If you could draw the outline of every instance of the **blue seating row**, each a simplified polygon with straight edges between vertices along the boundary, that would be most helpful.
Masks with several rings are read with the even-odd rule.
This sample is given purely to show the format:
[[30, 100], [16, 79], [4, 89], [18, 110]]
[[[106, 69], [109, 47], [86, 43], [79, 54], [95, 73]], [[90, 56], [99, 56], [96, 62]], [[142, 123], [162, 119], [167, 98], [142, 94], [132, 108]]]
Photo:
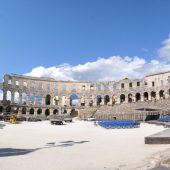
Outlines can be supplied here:
[[160, 118], [157, 120], [164, 122], [170, 122], [170, 117], [166, 117], [162, 118]]
[[98, 124], [99, 125], [105, 128], [136, 128], [140, 126], [140, 123], [135, 121], [121, 121], [115, 120], [117, 121], [99, 121]]

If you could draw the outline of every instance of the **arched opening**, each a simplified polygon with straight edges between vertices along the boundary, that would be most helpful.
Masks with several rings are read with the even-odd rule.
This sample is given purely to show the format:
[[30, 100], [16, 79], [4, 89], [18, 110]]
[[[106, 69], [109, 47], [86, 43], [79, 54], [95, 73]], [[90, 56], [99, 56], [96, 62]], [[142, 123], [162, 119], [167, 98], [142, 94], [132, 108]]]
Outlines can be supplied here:
[[77, 106], [78, 104], [78, 96], [74, 94], [70, 96], [70, 106]]
[[[19, 107], [14, 107], [13, 110], [14, 113], [18, 113], [19, 109]], [[10, 110], [12, 110], [11, 107]]]
[[99, 94], [97, 97], [97, 105], [100, 105], [102, 101], [102, 98]]
[[[67, 106], [67, 96], [62, 96], [62, 106]], [[70, 102], [71, 104], [71, 101]]]
[[11, 112], [11, 106], [7, 106], [6, 108], [6, 112]]
[[40, 107], [37, 111], [38, 116], [39, 115], [42, 114], [42, 109]]
[[45, 115], [48, 116], [50, 115], [50, 110], [48, 109], [45, 110]]
[[136, 102], [140, 101], [141, 100], [141, 96], [140, 93], [136, 93]]
[[66, 114], [67, 112], [67, 110], [65, 108], [63, 111], [63, 114]]
[[31, 93], [30, 96], [30, 104], [33, 105], [35, 100], [35, 97], [33, 93]]
[[0, 88], [0, 101], [4, 100], [3, 99], [3, 92]]
[[4, 112], [3, 111], [3, 107], [1, 105], [0, 107], [0, 113]]
[[104, 100], [104, 104], [107, 105], [110, 101], [110, 99], [109, 95], [105, 95]]
[[44, 95], [40, 94], [38, 96], [38, 105], [42, 105], [43, 103], [43, 96]]
[[116, 102], [116, 96], [114, 94], [112, 97], [112, 104], [113, 106]]
[[20, 93], [16, 92], [14, 94], [14, 101], [17, 105], [19, 102], [19, 94]]
[[10, 79], [8, 79], [8, 84], [12, 84], [12, 80]]
[[7, 93], [7, 101], [11, 101], [11, 91], [8, 90]]
[[16, 81], [15, 84], [17, 86], [19, 86], [20, 82], [19, 84], [19, 81]]
[[152, 91], [151, 94], [151, 100], [155, 100], [156, 98], [156, 92]]
[[23, 82], [23, 86], [26, 87], [27, 87], [27, 83], [25, 82]]
[[133, 99], [132, 101], [132, 94], [130, 94], [132, 93], [128, 94], [128, 103], [132, 103]]
[[164, 90], [160, 90], [159, 92], [159, 96], [161, 99], [165, 99]]
[[50, 105], [51, 101], [51, 97], [48, 93], [46, 96], [46, 105]]
[[120, 96], [120, 103], [124, 103], [125, 101], [125, 96], [126, 95], [122, 94]]
[[70, 113], [71, 116], [73, 117], [77, 117], [78, 115], [78, 111], [74, 109], [72, 109]]
[[34, 115], [34, 110], [35, 109], [31, 108], [29, 113], [30, 115]]
[[54, 109], [53, 112], [54, 116], [56, 114], [58, 114], [58, 110], [56, 109]]
[[57, 105], [59, 105], [59, 97], [57, 96], [56, 95], [53, 99], [53, 105], [59, 106]]
[[144, 92], [144, 101], [148, 101], [148, 93], [146, 92]]
[[25, 106], [26, 102], [27, 94], [26, 93], [22, 93], [22, 104], [24, 104]]
[[22, 114], [26, 114], [26, 107], [22, 107]]
[[32, 81], [30, 85], [32, 85], [29, 87], [34, 88], [35, 87], [35, 83], [33, 82]]

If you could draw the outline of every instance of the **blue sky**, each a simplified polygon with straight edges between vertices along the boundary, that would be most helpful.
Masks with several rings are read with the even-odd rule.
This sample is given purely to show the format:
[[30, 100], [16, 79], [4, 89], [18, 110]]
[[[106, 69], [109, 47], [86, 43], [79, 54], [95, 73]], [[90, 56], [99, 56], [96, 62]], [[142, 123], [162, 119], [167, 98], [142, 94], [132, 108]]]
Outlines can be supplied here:
[[[33, 76], [46, 76], [53, 77], [57, 79], [86, 80], [100, 80], [117, 79], [121, 77], [127, 76], [135, 78], [145, 75], [142, 70], [147, 67], [145, 73], [151, 73], [157, 71], [170, 69], [169, 65], [170, 53], [170, 43], [169, 39], [170, 29], [170, 1], [168, 0], [93, 0], [11, 0], [0, 0], [0, 78], [5, 73], [10, 73], [25, 74]], [[122, 68], [128, 67], [119, 73], [115, 73], [117, 69]], [[111, 70], [115, 71], [111, 74], [106, 74]], [[69, 63], [66, 65], [62, 64]]]

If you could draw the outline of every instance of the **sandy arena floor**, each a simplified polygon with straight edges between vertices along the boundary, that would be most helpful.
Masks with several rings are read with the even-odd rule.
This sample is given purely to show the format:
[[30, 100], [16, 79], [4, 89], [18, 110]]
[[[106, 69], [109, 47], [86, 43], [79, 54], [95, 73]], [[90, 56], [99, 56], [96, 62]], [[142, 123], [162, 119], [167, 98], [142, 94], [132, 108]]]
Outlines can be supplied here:
[[163, 130], [163, 126], [158, 126], [145, 124], [141, 124], [141, 128], [127, 129], [111, 129], [107, 130], [98, 126], [94, 126], [93, 122], [89, 122], [77, 121], [63, 126], [51, 125], [47, 120], [42, 122], [24, 122], [21, 124], [8, 124], [2, 129], [0, 129], [0, 170], [117, 170], [129, 170], [136, 169], [143, 170], [152, 168], [157, 162], [160, 153], [165, 151], [170, 148], [170, 145], [144, 145], [144, 137]]

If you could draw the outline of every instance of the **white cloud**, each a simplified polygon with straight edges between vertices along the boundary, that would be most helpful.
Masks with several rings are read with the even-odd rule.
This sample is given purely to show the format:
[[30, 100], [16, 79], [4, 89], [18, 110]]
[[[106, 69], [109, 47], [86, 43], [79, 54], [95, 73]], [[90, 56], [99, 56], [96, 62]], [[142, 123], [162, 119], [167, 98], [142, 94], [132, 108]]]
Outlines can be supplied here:
[[74, 66], [67, 64], [60, 65], [55, 67], [55, 66], [47, 68], [40, 66], [36, 68], [32, 69], [33, 70], [29, 73], [25, 74], [26, 75], [38, 77], [49, 77], [53, 78], [57, 80], [77, 80], [98, 81], [105, 81], [118, 80], [122, 79], [126, 77], [134, 79], [135, 78], [141, 78], [149, 74], [164, 71], [170, 70], [170, 64], [156, 60], [152, 60], [148, 62], [143, 58], [137, 57], [138, 56], [133, 57], [125, 56], [126, 57], [116, 56], [111, 56], [113, 57], [105, 58], [100, 58], [93, 62], [88, 62], [84, 64], [81, 64]]
[[166, 57], [164, 58], [170, 59], [170, 36], [169, 38], [165, 40], [162, 42], [163, 46], [159, 49], [158, 50], [158, 54], [162, 57]]

